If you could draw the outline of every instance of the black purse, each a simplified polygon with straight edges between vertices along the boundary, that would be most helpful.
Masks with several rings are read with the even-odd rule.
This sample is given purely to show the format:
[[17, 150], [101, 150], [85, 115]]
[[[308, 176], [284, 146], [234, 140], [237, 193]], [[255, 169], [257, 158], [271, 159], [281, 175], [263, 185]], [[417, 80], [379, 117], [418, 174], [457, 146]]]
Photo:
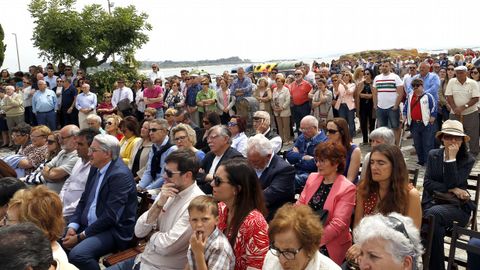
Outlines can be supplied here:
[[447, 204], [458, 206], [461, 206], [468, 202], [468, 198], [467, 200], [462, 200], [457, 197], [454, 193], [450, 192], [442, 193], [443, 192], [434, 191], [433, 194], [432, 198], [434, 199], [434, 203], [438, 205]]

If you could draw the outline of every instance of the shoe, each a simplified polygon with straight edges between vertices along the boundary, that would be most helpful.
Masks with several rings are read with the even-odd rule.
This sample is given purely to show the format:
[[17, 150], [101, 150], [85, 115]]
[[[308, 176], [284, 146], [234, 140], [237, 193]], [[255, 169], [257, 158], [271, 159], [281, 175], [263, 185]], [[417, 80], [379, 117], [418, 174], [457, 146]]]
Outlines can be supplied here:
[[415, 163], [418, 165], [424, 167], [425, 166], [424, 163], [418, 162]]

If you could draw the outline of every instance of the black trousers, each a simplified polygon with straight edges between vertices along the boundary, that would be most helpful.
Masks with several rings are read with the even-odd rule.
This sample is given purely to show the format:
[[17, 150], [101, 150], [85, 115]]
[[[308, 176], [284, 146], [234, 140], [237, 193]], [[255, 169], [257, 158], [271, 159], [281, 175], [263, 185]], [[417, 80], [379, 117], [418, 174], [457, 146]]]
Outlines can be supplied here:
[[375, 121], [373, 117], [373, 106], [372, 102], [367, 103], [369, 104], [364, 104], [360, 103], [359, 114], [360, 127], [362, 132], [363, 142], [364, 143], [368, 143], [369, 141], [369, 133], [371, 133], [375, 128]]

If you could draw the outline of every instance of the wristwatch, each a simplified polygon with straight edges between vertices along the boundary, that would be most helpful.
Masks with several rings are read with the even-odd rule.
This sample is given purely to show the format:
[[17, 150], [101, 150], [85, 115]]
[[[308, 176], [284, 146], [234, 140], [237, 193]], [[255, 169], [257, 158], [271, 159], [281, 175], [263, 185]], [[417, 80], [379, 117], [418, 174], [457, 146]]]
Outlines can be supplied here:
[[469, 107], [468, 103], [464, 105], [466, 109], [467, 108]]

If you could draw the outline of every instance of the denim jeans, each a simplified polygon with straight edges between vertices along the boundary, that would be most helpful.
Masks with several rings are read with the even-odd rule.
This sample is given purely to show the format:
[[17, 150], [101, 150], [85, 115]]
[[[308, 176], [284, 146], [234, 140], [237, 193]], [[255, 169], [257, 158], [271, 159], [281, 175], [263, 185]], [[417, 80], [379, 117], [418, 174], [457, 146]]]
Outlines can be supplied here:
[[339, 110], [339, 117], [343, 118], [347, 121], [349, 128], [349, 132], [352, 139], [354, 138], [355, 134], [355, 114], [356, 110], [355, 109], [349, 110], [348, 106], [344, 103], [340, 105]]
[[140, 263], [139, 263], [136, 265], [134, 265], [135, 257], [133, 258], [131, 258], [124, 261], [122, 261], [114, 265], [107, 268], [105, 269], [108, 270], [139, 270], [140, 268]]
[[376, 115], [378, 123], [377, 127], [387, 127], [395, 129], [399, 127], [399, 124], [400, 116], [398, 107], [397, 110], [393, 110], [393, 107], [389, 107], [391, 108], [385, 109], [377, 108]]
[[418, 162], [420, 165], [424, 165], [428, 157], [428, 154], [430, 150], [434, 149], [435, 133], [436, 129], [436, 125], [429, 123], [426, 127], [423, 122], [419, 122], [412, 120], [410, 127], [415, 149], [418, 157]]

